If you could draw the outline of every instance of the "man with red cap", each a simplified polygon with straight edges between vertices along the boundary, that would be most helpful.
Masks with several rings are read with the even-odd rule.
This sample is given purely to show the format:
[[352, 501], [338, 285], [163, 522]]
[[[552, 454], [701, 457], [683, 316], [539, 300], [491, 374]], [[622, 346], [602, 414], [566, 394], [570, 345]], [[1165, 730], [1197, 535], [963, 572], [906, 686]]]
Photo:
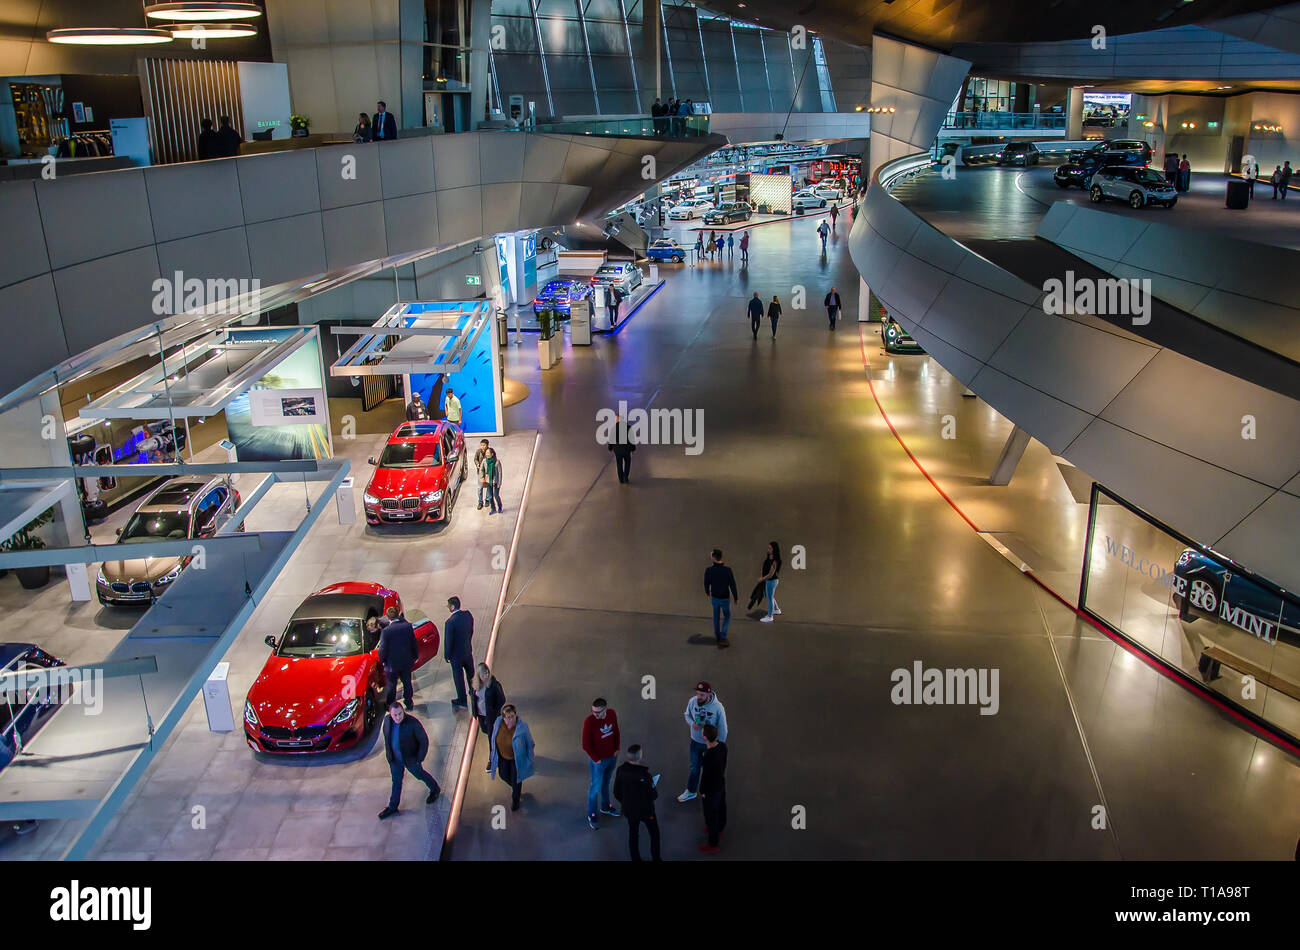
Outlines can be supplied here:
[[684, 717], [690, 729], [690, 769], [686, 790], [676, 799], [680, 802], [686, 802], [697, 798], [703, 761], [707, 745], [702, 731], [705, 725], [713, 725], [717, 730], [717, 741], [725, 742], [728, 734], [725, 708], [716, 696], [710, 683], [701, 680], [696, 685], [694, 694], [688, 702]]

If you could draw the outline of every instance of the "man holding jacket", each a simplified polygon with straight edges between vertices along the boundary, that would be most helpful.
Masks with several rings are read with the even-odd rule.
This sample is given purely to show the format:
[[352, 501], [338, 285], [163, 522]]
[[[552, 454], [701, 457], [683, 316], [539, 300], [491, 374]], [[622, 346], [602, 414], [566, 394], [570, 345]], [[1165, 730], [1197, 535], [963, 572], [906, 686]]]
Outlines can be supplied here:
[[407, 715], [401, 704], [394, 701], [390, 705], [383, 727], [383, 741], [392, 779], [392, 790], [388, 804], [377, 816], [382, 820], [398, 813], [404, 775], [407, 771], [426, 784], [430, 791], [425, 803], [432, 804], [439, 797], [440, 789], [435, 779], [424, 768], [422, 763], [427, 755], [429, 743], [426, 731], [420, 722], [412, 715]]
[[833, 332], [836, 328], [836, 322], [841, 306], [841, 300], [834, 285], [824, 299], [824, 305], [828, 313], [829, 325], [829, 329]]
[[452, 702], [453, 707], [468, 708], [466, 686], [473, 678], [474, 663], [472, 650], [473, 618], [471, 612], [461, 609], [460, 599], [454, 595], [447, 600], [449, 615], [444, 627], [444, 659], [451, 665], [456, 697]]
[[389, 607], [387, 613], [388, 623], [381, 632], [378, 648], [378, 658], [385, 671], [387, 689], [385, 703], [390, 706], [395, 702], [398, 680], [402, 682], [404, 703], [407, 710], [413, 709], [412, 671], [418, 659], [418, 647], [412, 624], [399, 615], [395, 607]]
[[619, 801], [628, 824], [630, 858], [634, 861], [642, 861], [639, 846], [639, 825], [644, 822], [649, 833], [652, 861], [661, 861], [660, 850], [660, 835], [654, 804], [657, 797], [656, 783], [648, 768], [642, 764], [642, 747], [637, 743], [629, 747], [626, 761], [616, 770], [613, 787], [614, 797]]

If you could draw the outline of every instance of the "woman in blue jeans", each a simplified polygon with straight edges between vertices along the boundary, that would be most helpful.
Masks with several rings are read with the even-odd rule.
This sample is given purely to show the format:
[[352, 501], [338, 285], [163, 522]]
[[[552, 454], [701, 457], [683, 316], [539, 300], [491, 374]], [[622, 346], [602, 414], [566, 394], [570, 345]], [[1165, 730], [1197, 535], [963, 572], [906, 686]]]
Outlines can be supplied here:
[[768, 614], [761, 618], [761, 622], [774, 622], [774, 616], [782, 613], [775, 599], [774, 593], [779, 583], [779, 573], [782, 561], [778, 542], [772, 540], [768, 545], [766, 557], [763, 563], [761, 580], [764, 584], [766, 597], [768, 602]]

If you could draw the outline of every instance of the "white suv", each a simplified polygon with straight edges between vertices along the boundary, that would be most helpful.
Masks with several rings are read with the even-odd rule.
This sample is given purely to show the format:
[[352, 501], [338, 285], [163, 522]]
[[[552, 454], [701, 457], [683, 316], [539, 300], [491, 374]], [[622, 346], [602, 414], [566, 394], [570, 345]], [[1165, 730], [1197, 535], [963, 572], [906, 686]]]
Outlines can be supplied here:
[[1098, 170], [1092, 177], [1089, 191], [1091, 202], [1100, 203], [1106, 198], [1126, 201], [1133, 209], [1140, 209], [1149, 204], [1158, 204], [1170, 209], [1177, 203], [1177, 192], [1161, 172], [1142, 166], [1109, 166]]

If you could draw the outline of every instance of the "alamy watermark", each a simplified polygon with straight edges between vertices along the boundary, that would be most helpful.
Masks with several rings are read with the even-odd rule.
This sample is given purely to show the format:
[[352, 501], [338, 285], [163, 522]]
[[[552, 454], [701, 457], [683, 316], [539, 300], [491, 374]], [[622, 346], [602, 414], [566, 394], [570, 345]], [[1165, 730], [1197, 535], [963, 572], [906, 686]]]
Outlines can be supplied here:
[[607, 445], [616, 441], [630, 442], [634, 445], [683, 445], [687, 456], [702, 454], [704, 441], [704, 409], [658, 409], [628, 408], [626, 401], [620, 400], [617, 409], [603, 408], [596, 412], [597, 427], [595, 437], [597, 444]]
[[182, 271], [176, 270], [171, 278], [161, 277], [154, 280], [151, 286], [153, 292], [152, 311], [157, 316], [199, 312], [217, 315], [238, 315], [261, 310], [261, 279], [235, 278], [186, 278]]
[[75, 667], [54, 667], [46, 669], [28, 669], [0, 674], [0, 703], [19, 710], [31, 700], [50, 704], [83, 706], [85, 715], [100, 715], [104, 707], [103, 669], [87, 669]]
[[1066, 315], [1087, 314], [1099, 316], [1130, 316], [1134, 326], [1147, 325], [1151, 319], [1151, 280], [1144, 278], [1121, 279], [1117, 278], [1077, 278], [1072, 270], [1066, 270], [1064, 280], [1056, 278], [1047, 279], [1043, 285], [1044, 298], [1042, 304], [1045, 313], [1052, 315]]
[[981, 716], [996, 715], [1000, 706], [999, 669], [925, 668], [921, 660], [915, 660], [911, 668], [897, 668], [891, 674], [892, 687], [890, 697], [894, 705], [978, 705]]

